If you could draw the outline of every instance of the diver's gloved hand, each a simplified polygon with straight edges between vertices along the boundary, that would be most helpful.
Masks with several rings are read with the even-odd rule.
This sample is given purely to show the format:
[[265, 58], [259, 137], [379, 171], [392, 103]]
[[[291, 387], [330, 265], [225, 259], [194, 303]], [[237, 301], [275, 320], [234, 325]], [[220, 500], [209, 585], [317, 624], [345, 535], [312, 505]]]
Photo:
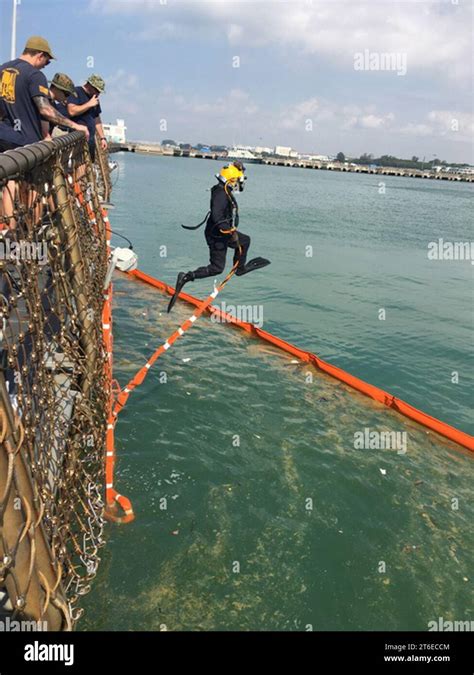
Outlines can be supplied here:
[[231, 235], [230, 237], [231, 243], [239, 244], [239, 238], [237, 230], [234, 230]]

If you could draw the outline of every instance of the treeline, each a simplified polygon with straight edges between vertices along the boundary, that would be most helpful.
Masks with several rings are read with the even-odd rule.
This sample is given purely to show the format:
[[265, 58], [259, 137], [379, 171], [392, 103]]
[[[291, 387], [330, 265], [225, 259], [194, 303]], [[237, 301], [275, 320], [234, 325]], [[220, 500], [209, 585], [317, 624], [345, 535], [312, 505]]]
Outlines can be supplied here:
[[389, 167], [426, 170], [433, 168], [435, 166], [468, 167], [470, 164], [454, 163], [449, 164], [444, 160], [438, 158], [434, 158], [427, 161], [416, 156], [414, 156], [410, 159], [399, 158], [391, 155], [384, 155], [380, 157], [374, 157], [374, 155], [366, 153], [357, 158], [346, 158], [343, 152], [337, 154], [337, 161], [346, 161], [362, 165], [374, 165], [384, 167]]

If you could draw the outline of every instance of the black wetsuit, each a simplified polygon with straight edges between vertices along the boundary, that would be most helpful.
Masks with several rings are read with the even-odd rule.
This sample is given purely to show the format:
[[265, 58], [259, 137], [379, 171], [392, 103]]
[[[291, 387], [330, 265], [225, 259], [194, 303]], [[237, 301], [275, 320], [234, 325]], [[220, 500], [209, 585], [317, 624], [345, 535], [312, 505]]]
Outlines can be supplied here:
[[210, 214], [206, 223], [205, 236], [210, 252], [210, 264], [196, 269], [193, 273], [195, 279], [203, 278], [217, 275], [223, 272], [225, 267], [227, 248], [235, 249], [233, 263], [239, 262], [239, 269], [245, 265], [248, 249], [250, 245], [250, 237], [240, 232], [238, 234], [241, 250], [240, 254], [238, 244], [233, 240], [232, 234], [222, 234], [221, 230], [230, 230], [233, 226], [238, 227], [238, 219], [237, 204], [230, 190], [228, 197], [223, 184], [219, 182], [211, 190]]

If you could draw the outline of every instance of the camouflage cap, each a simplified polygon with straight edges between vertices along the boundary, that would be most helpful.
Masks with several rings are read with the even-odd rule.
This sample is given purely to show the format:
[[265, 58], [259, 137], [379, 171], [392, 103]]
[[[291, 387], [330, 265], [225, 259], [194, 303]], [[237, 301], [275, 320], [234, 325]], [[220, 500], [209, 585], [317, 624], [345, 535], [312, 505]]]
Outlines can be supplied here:
[[77, 94], [75, 91], [75, 87], [74, 83], [70, 77], [63, 73], [56, 73], [50, 83], [50, 84], [67, 93], [73, 95], [77, 98]]
[[31, 49], [43, 52], [49, 55], [50, 59], [56, 59], [52, 52], [51, 48], [47, 40], [40, 36], [32, 36], [26, 41], [25, 49]]
[[86, 82], [88, 83], [101, 93], [105, 93], [105, 83], [104, 79], [100, 76], [96, 74], [92, 74], [87, 80]]

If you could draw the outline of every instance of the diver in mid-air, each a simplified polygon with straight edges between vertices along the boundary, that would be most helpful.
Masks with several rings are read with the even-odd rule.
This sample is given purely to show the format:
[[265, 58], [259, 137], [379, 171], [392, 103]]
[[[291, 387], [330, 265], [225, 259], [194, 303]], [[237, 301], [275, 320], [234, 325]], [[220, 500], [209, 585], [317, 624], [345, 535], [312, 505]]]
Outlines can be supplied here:
[[247, 254], [250, 244], [250, 237], [237, 231], [239, 221], [238, 206], [234, 195], [234, 191], [243, 191], [246, 178], [244, 174], [245, 168], [241, 162], [236, 161], [223, 167], [216, 177], [218, 181], [211, 190], [210, 209], [202, 222], [195, 226], [181, 226], [186, 229], [193, 230], [200, 228], [206, 221], [205, 235], [210, 254], [210, 263], [193, 271], [179, 273], [177, 279], [174, 293], [168, 305], [168, 313], [172, 309], [178, 296], [184, 285], [190, 281], [218, 275], [224, 271], [228, 247], [234, 249], [233, 265], [237, 265], [235, 275], [240, 276], [270, 264], [269, 260], [258, 256], [246, 263]]

